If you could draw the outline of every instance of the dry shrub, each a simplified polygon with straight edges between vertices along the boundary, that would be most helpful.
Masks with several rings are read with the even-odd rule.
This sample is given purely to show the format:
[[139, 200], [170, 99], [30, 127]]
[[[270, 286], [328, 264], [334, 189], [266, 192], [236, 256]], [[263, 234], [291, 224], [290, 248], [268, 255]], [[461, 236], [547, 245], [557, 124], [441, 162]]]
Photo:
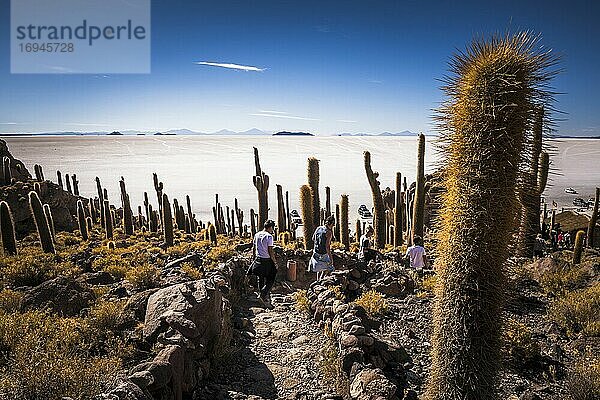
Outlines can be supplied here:
[[417, 281], [418, 283], [418, 288], [425, 292], [432, 294], [434, 293], [435, 287], [437, 283], [437, 276], [435, 275], [428, 275]]
[[521, 366], [532, 363], [540, 358], [540, 348], [538, 343], [533, 339], [531, 329], [526, 325], [514, 319], [509, 319], [504, 328], [504, 348], [506, 356], [510, 363], [517, 366]]
[[586, 284], [590, 277], [588, 270], [579, 266], [572, 266], [565, 264], [553, 271], [548, 272], [540, 277], [540, 283], [543, 289], [548, 293], [553, 293], [557, 295], [563, 295], [568, 292], [585, 287]]
[[307, 296], [307, 290], [301, 289], [303, 290], [299, 290], [294, 294], [295, 304], [295, 308], [299, 311], [306, 314], [310, 315], [310, 303]]
[[8, 289], [3, 289], [5, 290], [0, 291], [0, 312], [10, 313], [19, 311], [21, 307], [21, 302], [23, 297], [22, 293]]
[[88, 399], [104, 390], [106, 385], [111, 383], [122, 364], [120, 354], [128, 354], [122, 342], [114, 338], [108, 339], [98, 331], [91, 329], [89, 324], [82, 318], [61, 318], [38, 310], [25, 313], [0, 314], [0, 348], [2, 349], [0, 361], [0, 393], [4, 398], [21, 399], [52, 400], [68, 396], [74, 399]]
[[341, 367], [340, 356], [339, 352], [334, 340], [326, 334], [327, 341], [320, 351], [319, 368], [322, 378], [330, 387], [334, 387], [339, 394], [348, 394], [349, 383], [347, 378]]
[[139, 290], [143, 290], [153, 288], [158, 286], [160, 282], [160, 270], [152, 265], [147, 264], [128, 269], [125, 279], [131, 283], [134, 287]]
[[206, 269], [211, 269], [217, 267], [219, 263], [225, 262], [235, 255], [235, 248], [232, 244], [226, 243], [228, 244], [220, 244], [210, 249], [204, 258], [204, 265]]
[[336, 242], [332, 242], [330, 247], [331, 249], [331, 251], [338, 250], [345, 250], [345, 246], [340, 242], [334, 241]]
[[567, 382], [568, 393], [571, 400], [598, 400], [600, 397], [600, 358], [597, 354], [587, 357], [583, 357], [579, 362], [574, 365]]
[[189, 262], [185, 262], [183, 263], [182, 263], [180, 268], [182, 272], [190, 278], [194, 280], [198, 280], [202, 278], [204, 275], [202, 271]]
[[118, 321], [119, 316], [123, 309], [126, 301], [100, 301], [90, 308], [87, 318], [91, 328], [100, 331], [115, 331]]
[[568, 293], [565, 296], [554, 301], [551, 306], [548, 313], [549, 317], [555, 322], [567, 330], [568, 333], [572, 335], [581, 332], [588, 336], [600, 336], [600, 282], [596, 282], [594, 285], [588, 288]]
[[369, 316], [373, 317], [375, 316], [384, 314], [388, 309], [388, 304], [386, 300], [382, 294], [378, 292], [373, 289], [371, 289], [360, 296], [354, 303], [363, 308]]
[[43, 252], [41, 248], [37, 247], [24, 247], [18, 255], [12, 256], [0, 256], [0, 275], [3, 284], [13, 286], [35, 286], [45, 281], [53, 278], [59, 275], [72, 276], [78, 275], [80, 271], [75, 265], [59, 256], [52, 254]]
[[166, 252], [169, 256], [177, 257], [181, 257], [186, 255], [191, 252], [204, 252], [210, 248], [210, 241], [201, 240], [203, 241], [183, 242], [177, 243], [176, 245], [168, 248]]

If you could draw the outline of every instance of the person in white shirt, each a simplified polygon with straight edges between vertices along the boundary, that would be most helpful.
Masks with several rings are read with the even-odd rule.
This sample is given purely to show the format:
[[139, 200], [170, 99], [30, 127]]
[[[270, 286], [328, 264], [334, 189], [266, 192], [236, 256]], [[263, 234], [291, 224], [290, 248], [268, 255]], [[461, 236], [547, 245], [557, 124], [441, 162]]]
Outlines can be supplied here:
[[255, 234], [253, 242], [253, 253], [255, 259], [248, 272], [258, 276], [259, 281], [260, 299], [269, 304], [270, 292], [275, 280], [277, 271], [275, 255], [273, 249], [274, 238], [273, 237], [275, 222], [271, 220], [267, 220], [264, 224], [264, 229]]
[[411, 268], [419, 269], [428, 268], [428, 261], [425, 250], [423, 246], [423, 239], [419, 236], [415, 236], [413, 239], [413, 245], [409, 247], [406, 252], [405, 257], [409, 259]]

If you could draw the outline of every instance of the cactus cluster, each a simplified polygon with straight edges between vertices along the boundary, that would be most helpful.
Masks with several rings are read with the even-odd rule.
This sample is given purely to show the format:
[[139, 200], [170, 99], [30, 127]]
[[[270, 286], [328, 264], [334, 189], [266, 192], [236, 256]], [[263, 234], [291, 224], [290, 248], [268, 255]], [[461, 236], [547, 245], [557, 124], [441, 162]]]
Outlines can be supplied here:
[[134, 231], [134, 227], [133, 214], [130, 203], [129, 196], [126, 190], [125, 181], [122, 176], [119, 183], [120, 185], [120, 189], [122, 206], [123, 214], [123, 228], [124, 234], [128, 236], [133, 235]]
[[453, 76], [447, 79], [445, 90], [447, 97], [438, 114], [441, 149], [443, 155], [445, 192], [439, 217], [441, 229], [438, 235], [436, 266], [438, 278], [433, 316], [432, 357], [431, 373], [425, 398], [429, 400], [479, 400], [496, 399], [501, 343], [501, 326], [505, 281], [503, 265], [509, 254], [507, 237], [514, 227], [519, 208], [515, 195], [518, 173], [518, 164], [534, 105], [549, 101], [550, 96], [543, 90], [552, 73], [547, 70], [554, 60], [548, 52], [538, 52], [536, 40], [523, 33], [515, 35], [476, 40], [466, 51], [455, 56], [452, 62]]

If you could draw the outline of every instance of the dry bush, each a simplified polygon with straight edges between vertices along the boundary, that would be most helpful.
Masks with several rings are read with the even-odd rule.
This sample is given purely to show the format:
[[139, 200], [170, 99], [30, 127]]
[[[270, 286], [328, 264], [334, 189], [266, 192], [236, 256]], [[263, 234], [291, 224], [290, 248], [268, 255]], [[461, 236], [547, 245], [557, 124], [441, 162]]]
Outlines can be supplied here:
[[600, 356], [596, 355], [582, 358], [578, 363], [574, 365], [567, 382], [568, 393], [571, 400], [596, 400], [600, 399]]
[[111, 383], [122, 364], [120, 355], [128, 354], [123, 343], [113, 337], [109, 340], [100, 332], [91, 328], [83, 318], [61, 318], [38, 310], [25, 313], [0, 314], [0, 348], [2, 349], [0, 361], [0, 394], [3, 398], [47, 400], [59, 399], [67, 396], [76, 399], [88, 399], [104, 390], [106, 385]]
[[128, 281], [138, 290], [143, 290], [153, 288], [158, 286], [160, 282], [160, 270], [157, 268], [149, 264], [145, 264], [131, 268], [127, 271], [125, 278]]
[[577, 265], [572, 266], [565, 264], [554, 271], [549, 272], [540, 277], [540, 283], [543, 289], [548, 293], [553, 293], [557, 295], [563, 295], [567, 292], [584, 288], [590, 277], [588, 270]]
[[203, 278], [204, 275], [202, 271], [189, 262], [185, 262], [183, 263], [182, 263], [180, 268], [182, 272], [190, 278], [194, 280], [198, 280]]
[[100, 301], [90, 308], [87, 318], [91, 328], [100, 331], [115, 331], [118, 321], [119, 316], [123, 309], [126, 301]]
[[433, 294], [437, 283], [437, 276], [435, 275], [428, 275], [417, 281], [418, 288], [425, 292], [430, 293], [428, 294]]
[[21, 302], [23, 297], [22, 293], [8, 289], [3, 289], [5, 290], [0, 291], [0, 312], [10, 313], [19, 311], [21, 307]]
[[348, 394], [349, 383], [347, 378], [341, 367], [340, 355], [334, 339], [326, 334], [327, 342], [320, 351], [319, 368], [322, 378], [330, 387], [334, 387], [339, 394]]
[[532, 363], [540, 358], [540, 348], [538, 343], [533, 339], [531, 329], [526, 325], [514, 319], [509, 319], [505, 325], [504, 330], [504, 351], [509, 362], [514, 365], [521, 366]]
[[211, 269], [217, 267], [219, 263], [225, 262], [235, 255], [235, 248], [232, 244], [226, 243], [228, 244], [220, 244], [210, 249], [204, 258], [204, 267], [207, 269]]
[[336, 299], [339, 300], [344, 300], [345, 298], [345, 296], [343, 292], [342, 291], [341, 286], [337, 285], [333, 286], [328, 287], [328, 289], [332, 291], [334, 294]]
[[181, 257], [186, 255], [191, 252], [204, 252], [210, 248], [210, 241], [201, 240], [203, 241], [184, 242], [180, 242], [173, 246], [168, 248], [166, 252], [169, 256], [177, 257]]
[[585, 289], [572, 292], [554, 301], [551, 306], [548, 313], [550, 319], [566, 329], [569, 334], [575, 334], [581, 332], [588, 336], [600, 336], [600, 282], [596, 282], [593, 286]]
[[38, 247], [24, 247], [18, 255], [12, 256], [0, 256], [0, 274], [2, 283], [6, 285], [15, 286], [35, 286], [45, 281], [53, 278], [59, 275], [72, 276], [78, 275], [80, 271], [74, 264], [57, 255], [45, 253]]
[[345, 246], [340, 242], [334, 241], [336, 242], [332, 242], [330, 247], [331, 249], [331, 251], [338, 250], [345, 250]]
[[386, 300], [382, 294], [372, 289], [362, 294], [359, 298], [354, 301], [354, 303], [363, 308], [366, 312], [371, 317], [384, 314], [388, 309], [388, 304]]
[[299, 311], [306, 314], [310, 315], [310, 303], [307, 296], [307, 290], [301, 289], [303, 290], [299, 290], [294, 294], [295, 304], [295, 308]]

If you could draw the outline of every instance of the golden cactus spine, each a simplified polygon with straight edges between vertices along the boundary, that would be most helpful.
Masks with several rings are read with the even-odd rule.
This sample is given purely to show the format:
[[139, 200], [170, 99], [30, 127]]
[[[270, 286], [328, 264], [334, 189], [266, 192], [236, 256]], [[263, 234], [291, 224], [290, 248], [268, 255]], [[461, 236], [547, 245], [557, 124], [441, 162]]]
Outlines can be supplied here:
[[498, 398], [496, 391], [500, 366], [501, 326], [505, 281], [503, 265], [509, 255], [507, 235], [513, 230], [519, 208], [515, 194], [520, 157], [533, 103], [549, 100], [549, 95], [542, 90], [550, 75], [546, 70], [553, 60], [550, 55], [536, 51], [536, 41], [524, 34], [474, 41], [466, 51], [454, 57], [451, 68], [455, 75], [447, 80], [445, 90], [447, 99], [441, 108], [438, 117], [445, 171], [443, 184], [446, 192], [443, 196], [437, 250], [436, 267], [438, 278], [433, 316], [432, 355], [431, 374], [425, 396], [426, 400], [489, 400]]
[[17, 251], [16, 238], [13, 218], [12, 213], [7, 202], [3, 201], [0, 204], [0, 233], [2, 241], [3, 255], [16, 255]]

